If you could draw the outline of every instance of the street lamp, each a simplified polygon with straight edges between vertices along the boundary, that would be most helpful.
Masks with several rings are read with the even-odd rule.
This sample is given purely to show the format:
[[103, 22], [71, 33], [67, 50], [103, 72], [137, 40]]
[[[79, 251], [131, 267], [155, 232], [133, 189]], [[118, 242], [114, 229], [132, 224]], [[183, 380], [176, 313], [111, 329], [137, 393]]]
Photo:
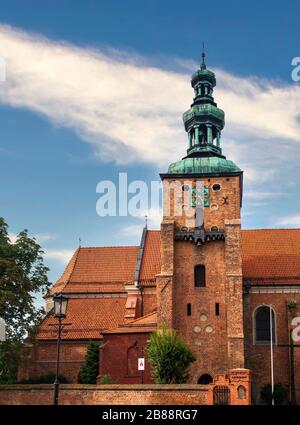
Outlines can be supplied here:
[[58, 319], [57, 334], [57, 339], [56, 362], [56, 372], [54, 386], [54, 399], [53, 404], [58, 406], [59, 383], [59, 378], [58, 380], [59, 372], [60, 350], [61, 335], [62, 327], [62, 322], [61, 324], [62, 318], [66, 318], [66, 311], [68, 302], [68, 298], [60, 292], [53, 295], [53, 299], [54, 305], [54, 317]]

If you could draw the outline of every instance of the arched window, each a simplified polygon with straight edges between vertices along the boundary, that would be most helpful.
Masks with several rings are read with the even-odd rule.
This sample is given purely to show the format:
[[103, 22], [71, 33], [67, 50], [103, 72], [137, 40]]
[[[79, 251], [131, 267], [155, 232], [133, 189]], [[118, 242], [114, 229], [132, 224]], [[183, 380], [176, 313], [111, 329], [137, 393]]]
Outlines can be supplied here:
[[207, 374], [204, 374], [200, 376], [198, 380], [198, 384], [207, 385], [213, 382], [213, 379], [211, 375]]
[[[270, 306], [260, 306], [255, 310], [254, 315], [254, 343], [270, 343], [271, 336], [270, 331]], [[274, 311], [272, 308], [272, 339], [275, 344], [275, 334], [276, 336], [275, 327], [275, 318]]]
[[136, 343], [135, 343], [130, 347], [128, 348], [127, 355], [127, 376], [136, 376], [139, 374], [138, 369], [138, 348]]
[[240, 385], [237, 390], [238, 395], [238, 399], [246, 399], [246, 390], [244, 386]]
[[194, 268], [194, 283], [195, 287], [205, 287], [206, 285], [205, 266], [203, 265], [196, 265]]

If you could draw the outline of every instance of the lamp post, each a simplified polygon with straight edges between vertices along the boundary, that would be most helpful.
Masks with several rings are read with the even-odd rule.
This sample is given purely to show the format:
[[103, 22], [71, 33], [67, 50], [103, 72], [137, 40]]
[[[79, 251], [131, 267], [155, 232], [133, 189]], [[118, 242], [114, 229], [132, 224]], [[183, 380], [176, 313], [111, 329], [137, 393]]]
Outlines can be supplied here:
[[54, 317], [58, 319], [57, 336], [56, 362], [56, 372], [54, 386], [54, 397], [53, 404], [58, 406], [59, 384], [59, 373], [60, 351], [61, 334], [62, 328], [62, 318], [66, 318], [66, 313], [68, 298], [61, 293], [58, 293], [53, 295], [54, 307]]

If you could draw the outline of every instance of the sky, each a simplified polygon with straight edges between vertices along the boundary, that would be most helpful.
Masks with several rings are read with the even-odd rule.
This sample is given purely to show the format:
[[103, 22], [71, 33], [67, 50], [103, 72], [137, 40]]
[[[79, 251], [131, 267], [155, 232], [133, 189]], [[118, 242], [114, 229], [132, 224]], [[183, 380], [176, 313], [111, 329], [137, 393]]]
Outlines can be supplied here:
[[[292, 80], [292, 58], [300, 56], [299, 33], [300, 2], [290, 1], [287, 8], [274, 1], [256, 1], [248, 2], [216, 0], [212, 3], [200, 1], [117, 0], [113, 1], [29, 0], [1, 0], [0, 31], [0, 56], [6, 63], [6, 79], [0, 83], [0, 214], [8, 223], [12, 241], [24, 227], [39, 241], [45, 252], [45, 262], [50, 268], [49, 279], [55, 283], [80, 240], [82, 246], [139, 244], [144, 217], [100, 217], [95, 210], [99, 195], [96, 191], [97, 184], [102, 180], [118, 181], [119, 172], [127, 172], [129, 181], [142, 180], [148, 183], [159, 178], [159, 172], [165, 172], [169, 164], [184, 157], [188, 143], [181, 116], [190, 106], [193, 95], [189, 78], [199, 65], [202, 43], [204, 39], [207, 65], [216, 73], [215, 101], [225, 112], [226, 126], [222, 133], [222, 152], [244, 170], [244, 199], [242, 211], [242, 228], [300, 227], [299, 175], [300, 135], [300, 84]], [[159, 227], [160, 217], [157, 211], [148, 211], [148, 226], [155, 229]]]

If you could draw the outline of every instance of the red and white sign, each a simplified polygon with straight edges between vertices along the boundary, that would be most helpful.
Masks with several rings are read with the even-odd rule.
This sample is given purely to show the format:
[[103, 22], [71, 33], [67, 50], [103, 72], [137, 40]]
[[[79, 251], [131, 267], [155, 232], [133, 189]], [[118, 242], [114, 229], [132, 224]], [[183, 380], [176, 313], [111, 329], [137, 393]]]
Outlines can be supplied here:
[[138, 358], [138, 370], [141, 371], [145, 370], [145, 359], [143, 358]]

